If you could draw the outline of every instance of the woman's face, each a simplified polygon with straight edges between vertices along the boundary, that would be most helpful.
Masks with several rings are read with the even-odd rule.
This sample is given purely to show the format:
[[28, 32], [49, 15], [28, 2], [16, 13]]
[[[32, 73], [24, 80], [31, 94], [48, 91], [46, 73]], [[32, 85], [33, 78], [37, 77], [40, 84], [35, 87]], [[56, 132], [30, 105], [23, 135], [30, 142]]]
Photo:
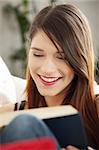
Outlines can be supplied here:
[[[74, 72], [70, 66], [65, 62], [60, 54], [57, 49], [51, 41], [43, 31], [38, 31], [32, 40], [29, 53], [29, 59], [28, 64], [30, 72], [31, 75], [35, 83], [40, 94], [45, 97], [46, 96], [55, 96], [63, 93], [64, 90], [64, 93], [67, 86], [72, 80], [74, 76]], [[61, 54], [64, 55], [63, 51], [60, 49]]]

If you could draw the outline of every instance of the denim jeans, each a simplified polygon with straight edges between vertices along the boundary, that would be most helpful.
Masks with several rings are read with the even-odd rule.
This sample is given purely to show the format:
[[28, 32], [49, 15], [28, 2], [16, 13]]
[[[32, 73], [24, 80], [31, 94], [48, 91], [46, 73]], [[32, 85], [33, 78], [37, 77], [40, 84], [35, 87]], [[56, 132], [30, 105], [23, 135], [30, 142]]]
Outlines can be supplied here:
[[49, 137], [54, 138], [57, 144], [57, 149], [60, 150], [60, 146], [59, 146], [57, 141], [54, 136], [50, 130], [45, 124], [43, 121], [33, 116], [25, 114], [21, 115], [20, 115], [13, 119], [2, 131], [0, 135], [1, 140], [1, 144], [13, 142], [23, 140], [35, 139], [41, 137]]

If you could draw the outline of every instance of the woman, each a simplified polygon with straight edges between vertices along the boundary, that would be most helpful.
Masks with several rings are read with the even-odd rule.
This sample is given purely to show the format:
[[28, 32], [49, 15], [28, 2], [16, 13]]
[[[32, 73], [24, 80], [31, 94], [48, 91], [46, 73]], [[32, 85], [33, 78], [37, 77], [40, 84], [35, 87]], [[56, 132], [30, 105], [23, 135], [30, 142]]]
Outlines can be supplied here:
[[94, 85], [94, 59], [92, 41], [90, 29], [87, 20], [83, 14], [81, 13], [79, 9], [73, 6], [69, 5], [60, 5], [53, 7], [47, 7], [40, 12], [35, 18], [32, 24], [30, 32], [30, 48], [28, 58], [27, 84], [26, 90], [27, 94], [28, 108], [38, 107], [43, 106], [49, 106], [67, 104], [71, 104], [81, 112], [84, 122], [85, 128], [89, 138], [89, 142], [91, 146], [99, 146], [99, 134], [98, 136], [99, 128], [99, 123], [96, 102], [96, 97], [94, 94], [93, 83]]
[[80, 10], [74, 6], [66, 4], [68, 5], [58, 5], [54, 7], [50, 6], [45, 8], [39, 12], [32, 23], [29, 36], [30, 40], [30, 48], [28, 54], [27, 80], [26, 93], [27, 98], [26, 107], [30, 109], [36, 107], [63, 105], [66, 104], [70, 104], [77, 109], [81, 113], [88, 138], [89, 142], [89, 146], [99, 150], [99, 118], [98, 113], [97, 102], [99, 101], [99, 97], [94, 94], [94, 58], [92, 41], [90, 29], [89, 25], [87, 20]]

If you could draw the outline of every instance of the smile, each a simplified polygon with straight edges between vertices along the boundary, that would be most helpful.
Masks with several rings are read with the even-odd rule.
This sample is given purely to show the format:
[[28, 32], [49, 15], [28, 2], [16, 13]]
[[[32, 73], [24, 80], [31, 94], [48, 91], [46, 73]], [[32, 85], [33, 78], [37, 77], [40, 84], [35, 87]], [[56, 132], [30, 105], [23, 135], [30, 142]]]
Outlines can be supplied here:
[[39, 78], [43, 81], [44, 84], [48, 85], [52, 85], [56, 83], [61, 77], [48, 77], [40, 76], [39, 74]]

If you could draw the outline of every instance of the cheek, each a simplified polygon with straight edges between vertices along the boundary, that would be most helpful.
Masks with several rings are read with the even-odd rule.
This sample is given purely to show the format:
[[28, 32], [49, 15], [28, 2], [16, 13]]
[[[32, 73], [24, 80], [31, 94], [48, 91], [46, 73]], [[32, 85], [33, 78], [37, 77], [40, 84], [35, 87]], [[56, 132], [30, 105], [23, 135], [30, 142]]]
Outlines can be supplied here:
[[72, 72], [71, 74], [70, 72], [69, 81], [71, 82], [73, 80], [74, 76], [74, 72]]
[[67, 82], [71, 82], [74, 77], [74, 71], [69, 67], [64, 67], [66, 68], [64, 72], [65, 79], [69, 81]]
[[33, 77], [36, 72], [37, 74], [38, 69], [39, 71], [40, 65], [39, 61], [34, 61], [36, 60], [32, 58], [31, 60], [31, 56], [28, 60], [28, 67], [30, 71], [30, 73], [32, 76]]
[[67, 74], [67, 76], [70, 83], [74, 77], [74, 71], [70, 70], [69, 70]]
[[28, 67], [30, 71], [31, 76], [32, 75], [35, 69], [36, 65], [33, 60], [33, 59], [30, 58], [32, 57], [29, 57], [28, 62]]

